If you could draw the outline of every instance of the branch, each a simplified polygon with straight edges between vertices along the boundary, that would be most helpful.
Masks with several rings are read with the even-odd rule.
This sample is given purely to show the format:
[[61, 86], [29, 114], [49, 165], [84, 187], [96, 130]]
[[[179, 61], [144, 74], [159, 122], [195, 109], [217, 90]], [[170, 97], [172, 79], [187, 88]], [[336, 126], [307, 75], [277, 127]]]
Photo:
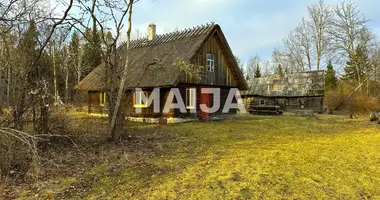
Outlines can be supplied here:
[[73, 0], [70, 0], [70, 2], [67, 9], [65, 10], [64, 15], [58, 22], [54, 23], [54, 24], [47, 38], [39, 50], [39, 51], [35, 60], [34, 61], [34, 62], [40, 58], [44, 50], [44, 49], [49, 42], [57, 26], [58, 26], [63, 23], [68, 15], [68, 14], [71, 9], [73, 4]]

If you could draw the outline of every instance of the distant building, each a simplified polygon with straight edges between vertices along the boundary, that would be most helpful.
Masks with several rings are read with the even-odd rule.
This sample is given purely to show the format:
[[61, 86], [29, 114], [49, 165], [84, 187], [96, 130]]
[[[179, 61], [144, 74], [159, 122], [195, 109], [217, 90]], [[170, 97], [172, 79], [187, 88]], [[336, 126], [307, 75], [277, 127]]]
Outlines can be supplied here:
[[323, 112], [323, 106], [325, 87], [325, 73], [322, 69], [317, 71], [312, 71], [280, 75], [272, 75], [253, 79], [249, 83], [249, 89], [243, 96], [247, 104], [247, 105], [252, 104], [256, 106], [269, 106], [278, 105], [283, 110], [300, 110], [298, 109], [312, 110], [316, 112]]

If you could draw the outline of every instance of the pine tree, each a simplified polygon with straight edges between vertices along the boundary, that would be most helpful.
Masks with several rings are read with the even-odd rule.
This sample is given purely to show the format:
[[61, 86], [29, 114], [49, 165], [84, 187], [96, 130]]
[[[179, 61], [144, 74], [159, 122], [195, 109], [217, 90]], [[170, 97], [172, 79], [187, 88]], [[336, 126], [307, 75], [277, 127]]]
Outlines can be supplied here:
[[101, 54], [102, 56], [101, 47], [101, 42], [100, 35], [99, 33], [95, 31], [91, 31], [90, 29], [86, 29], [85, 34], [84, 32], [86, 39], [90, 40], [84, 45], [83, 52], [83, 66], [86, 66], [86, 70], [84, 72], [83, 76], [85, 76], [98, 66], [101, 63], [102, 59]]
[[[26, 65], [31, 64], [33, 60], [36, 55], [37, 51], [37, 40], [38, 34], [37, 32], [35, 23], [32, 21], [30, 24], [30, 25], [27, 30], [22, 37], [20, 42], [18, 48], [21, 54], [20, 54], [24, 59]], [[24, 66], [27, 67], [29, 66]]]
[[365, 70], [368, 65], [369, 61], [366, 48], [359, 44], [355, 50], [355, 54], [351, 56], [350, 55], [350, 60], [348, 61], [345, 68], [344, 69], [345, 73], [343, 77], [344, 80], [350, 80], [355, 82], [359, 84], [364, 80], [365, 74]]
[[336, 73], [333, 67], [331, 60], [328, 63], [326, 72], [325, 77], [325, 85], [326, 91], [330, 91], [336, 88], [337, 82]]
[[257, 78], [261, 77], [261, 71], [259, 65], [257, 65], [255, 71], [254, 77]]
[[82, 74], [82, 65], [81, 61], [82, 55], [80, 49], [81, 48], [80, 43], [80, 38], [79, 34], [75, 31], [72, 36], [71, 39], [69, 46], [69, 58], [68, 65], [69, 69], [75, 69], [77, 82], [78, 82], [81, 80]]
[[74, 32], [71, 39], [69, 46], [69, 47], [70, 58], [72, 58], [72, 60], [70, 60], [76, 64], [79, 56], [80, 40], [79, 35], [75, 30]]
[[37, 39], [38, 35], [36, 24], [32, 21], [29, 26], [27, 30], [23, 35], [18, 46], [19, 56], [19, 63], [21, 75], [27, 75], [32, 81], [33, 77], [35, 77], [39, 76], [41, 71], [40, 72], [39, 64], [35, 62], [35, 59], [37, 55], [38, 45], [37, 47], [38, 43]]

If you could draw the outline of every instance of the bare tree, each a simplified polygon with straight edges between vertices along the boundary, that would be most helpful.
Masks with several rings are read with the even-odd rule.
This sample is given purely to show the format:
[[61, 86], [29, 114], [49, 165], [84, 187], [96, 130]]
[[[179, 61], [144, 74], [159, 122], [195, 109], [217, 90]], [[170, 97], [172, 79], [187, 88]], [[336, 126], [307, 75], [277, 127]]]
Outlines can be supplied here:
[[[294, 31], [293, 31], [285, 38], [284, 39], [284, 44], [285, 48], [284, 55], [286, 55], [289, 61], [292, 65], [292, 71], [296, 71], [297, 72], [301, 71], [305, 71], [305, 67], [306, 63], [305, 58], [305, 54], [310, 54], [306, 53], [311, 51], [305, 51], [304, 48], [309, 46], [309, 44], [300, 45], [301, 41], [308, 41], [302, 39], [302, 35], [298, 35], [300, 34]], [[298, 32], [300, 31], [299, 29]]]
[[[125, 89], [126, 75], [129, 63], [129, 44], [131, 39], [132, 21], [132, 12], [133, 4], [139, 0], [109, 1], [92, 0], [91, 2], [85, 1], [79, 1], [79, 6], [83, 12], [80, 16], [71, 15], [69, 22], [82, 36], [87, 42], [92, 43], [92, 40], [85, 33], [86, 30], [91, 29], [90, 25], [85, 21], [90, 17], [92, 21], [92, 28], [95, 26], [99, 27], [98, 33], [92, 33], [100, 35], [102, 46], [97, 47], [101, 54], [102, 62], [106, 70], [106, 86], [108, 109], [109, 114], [108, 115], [110, 125], [109, 128], [109, 133], [114, 141], [118, 141], [121, 134], [125, 129], [125, 123], [124, 110], [121, 103]], [[123, 20], [128, 15], [128, 22], [126, 43], [127, 49], [127, 57], [125, 65], [120, 76], [120, 67], [119, 50], [117, 50], [117, 45], [122, 34], [121, 32], [124, 26]], [[113, 34], [110, 33], [112, 29]]]
[[308, 12], [310, 20], [308, 23], [308, 28], [311, 35], [310, 39], [313, 44], [315, 52], [315, 58], [317, 70], [321, 69], [321, 62], [324, 57], [330, 53], [330, 41], [327, 34], [330, 27], [331, 29], [331, 22], [333, 18], [333, 13], [329, 5], [326, 4], [324, 0], [319, 0], [318, 3], [308, 6]]
[[[334, 11], [335, 16], [331, 22], [332, 23], [332, 27], [329, 33], [332, 39], [332, 44], [336, 55], [338, 60], [342, 58], [353, 58], [355, 53], [355, 49], [358, 44], [362, 29], [365, 28], [368, 21], [360, 11], [358, 10], [356, 5], [352, 3], [343, 2], [335, 6]], [[358, 74], [358, 85], [361, 83], [361, 79]], [[357, 66], [357, 74], [361, 73], [360, 70]]]
[[123, 112], [119, 112], [119, 110], [124, 91], [124, 88], [126, 83], [128, 68], [130, 63], [129, 62], [129, 56], [130, 44], [131, 38], [130, 38], [132, 26], [132, 14], [133, 4], [134, 4], [133, 0], [130, 0], [128, 8], [128, 27], [127, 34], [126, 47], [127, 51], [125, 64], [124, 69], [122, 73], [121, 80], [118, 89], [116, 100], [113, 105], [115, 105], [113, 110], [112, 115], [109, 132], [110, 132], [111, 136], [114, 140], [118, 140], [120, 136], [121, 131], [117, 129], [116, 128], [116, 122], [120, 123], [124, 126], [124, 123], [122, 123], [125, 119]]
[[[10, 111], [5, 117], [1, 116], [0, 127], [0, 141], [2, 162], [2, 166], [6, 166], [5, 170], [8, 170], [12, 161], [4, 159], [3, 155], [8, 156], [10, 152], [18, 151], [11, 148], [17, 145], [28, 147], [15, 156], [8, 157], [13, 160], [20, 159], [24, 163], [38, 163], [38, 152], [36, 142], [41, 138], [37, 135], [45, 135], [48, 137], [51, 133], [51, 110], [52, 96], [49, 88], [50, 82], [48, 73], [51, 68], [48, 52], [48, 45], [57, 29], [63, 26], [67, 16], [71, 9], [73, 4], [73, 0], [65, 3], [65, 9], [63, 14], [53, 13], [54, 9], [47, 10], [45, 6], [46, 1], [38, 0], [34, 1], [10, 0], [1, 3], [0, 14], [1, 19], [0, 26], [0, 34], [6, 48], [5, 54], [7, 61], [7, 67], [8, 81], [7, 98], [11, 98], [13, 103], [8, 105]], [[28, 133], [22, 132], [27, 123], [32, 125], [34, 132]], [[2, 173], [7, 173], [0, 165]], [[27, 155], [32, 151], [32, 155]], [[10, 95], [11, 91], [12, 89], [12, 97]]]

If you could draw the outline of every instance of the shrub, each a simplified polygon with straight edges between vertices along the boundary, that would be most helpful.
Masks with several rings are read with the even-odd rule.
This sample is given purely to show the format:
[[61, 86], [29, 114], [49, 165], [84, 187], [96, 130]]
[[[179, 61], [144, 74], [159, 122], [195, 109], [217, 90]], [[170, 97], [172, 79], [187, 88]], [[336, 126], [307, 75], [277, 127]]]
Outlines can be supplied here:
[[333, 90], [326, 93], [325, 100], [325, 104], [328, 110], [332, 112], [335, 111], [343, 112], [345, 114], [367, 114], [372, 111], [380, 109], [380, 106], [377, 97], [368, 96], [364, 87], [356, 92], [348, 99], [346, 98], [354, 92], [356, 88], [348, 83], [349, 82], [339, 81], [338, 86]]
[[15, 176], [16, 178], [23, 177], [28, 173], [29, 175], [33, 174], [36, 175], [37, 167], [31, 168], [32, 164], [38, 162], [37, 138], [25, 133], [11, 129], [5, 128], [1, 128], [0, 131], [0, 176], [0, 180], [5, 178], [9, 176]]

